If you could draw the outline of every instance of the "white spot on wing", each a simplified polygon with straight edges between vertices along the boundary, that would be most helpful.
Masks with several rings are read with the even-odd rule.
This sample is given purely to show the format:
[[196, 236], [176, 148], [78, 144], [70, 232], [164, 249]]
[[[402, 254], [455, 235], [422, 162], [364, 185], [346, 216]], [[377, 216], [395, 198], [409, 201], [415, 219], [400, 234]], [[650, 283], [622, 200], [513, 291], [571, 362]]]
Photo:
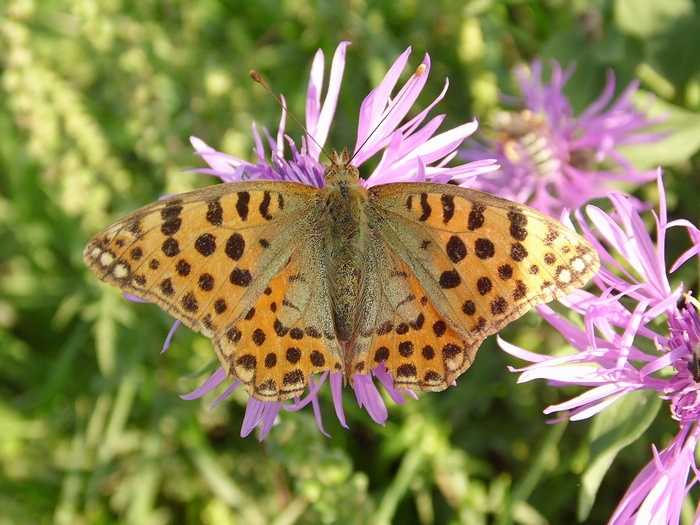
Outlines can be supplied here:
[[586, 264], [582, 258], [578, 257], [576, 257], [571, 261], [571, 265], [575, 272], [580, 273], [584, 271], [586, 267]]
[[571, 280], [571, 272], [567, 269], [563, 269], [559, 274], [557, 278], [558, 281], [562, 283], [569, 283]]
[[103, 252], [100, 257], [99, 261], [102, 266], [106, 267], [113, 263], [115, 259], [114, 255], [112, 253], [108, 252]]
[[122, 279], [126, 278], [129, 274], [129, 269], [127, 265], [122, 262], [117, 264], [112, 272], [114, 277], [118, 279]]

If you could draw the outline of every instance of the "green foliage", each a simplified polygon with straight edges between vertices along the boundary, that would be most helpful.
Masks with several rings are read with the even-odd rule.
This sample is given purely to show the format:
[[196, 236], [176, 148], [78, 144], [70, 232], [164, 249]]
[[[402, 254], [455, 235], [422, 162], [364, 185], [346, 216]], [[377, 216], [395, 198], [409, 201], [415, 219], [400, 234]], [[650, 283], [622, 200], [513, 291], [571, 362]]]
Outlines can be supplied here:
[[661, 406], [661, 401], [654, 392], [632, 392], [595, 418], [588, 438], [590, 459], [582, 475], [582, 484], [578, 510], [579, 521], [585, 521], [588, 516], [595, 501], [596, 494], [605, 475], [619, 452], [624, 448], [641, 437], [648, 429], [658, 414]]
[[[605, 428], [605, 421], [547, 425], [541, 410], [577, 392], [549, 388], [541, 382], [518, 385], [505, 366], [515, 364], [488, 341], [458, 387], [392, 408], [386, 428], [375, 426], [349, 395], [345, 402], [350, 431], [343, 430], [333, 416], [330, 395], [322, 400], [329, 440], [318, 432], [311, 412], [285, 413], [264, 443], [238, 437], [246, 400], [239, 392], [210, 412], [211, 394], [202, 403], [181, 401], [177, 395], [196, 389], [202, 378], [187, 376], [206, 365], [214, 355], [207, 340], [180, 330], [165, 357], [158, 354], [171, 321], [154, 306], [129, 303], [94, 278], [81, 264], [81, 251], [89, 237], [114, 219], [163, 195], [205, 184], [206, 178], [179, 170], [203, 166], [186, 141], [192, 134], [233, 155], [252, 159], [251, 123], [275, 127], [280, 109], [247, 75], [255, 67], [301, 116], [313, 53], [322, 47], [328, 60], [340, 40], [353, 40], [331, 144], [352, 145], [360, 101], [401, 51], [412, 44], [414, 65], [429, 51], [434, 67], [422, 101], [431, 101], [450, 77], [450, 91], [438, 110], [451, 122], [463, 122], [475, 114], [486, 121], [498, 108], [498, 93], [514, 94], [511, 66], [538, 57], [579, 62], [568, 92], [579, 111], [601, 92], [606, 68], [614, 68], [620, 90], [636, 75], [682, 122], [683, 131], [695, 141], [679, 155], [643, 159], [643, 163], [674, 162], [666, 181], [675, 213], [696, 221], [699, 194], [697, 148], [699, 99], [697, 8], [690, 2], [573, 2], [418, 0], [319, 2], [225, 0], [116, 2], [11, 0], [0, 7], [0, 317], [0, 523], [244, 523], [248, 524], [335, 523], [574, 523], [578, 516], [597, 523], [607, 519], [637, 471], [650, 459], [652, 442], [662, 447], [676, 429], [663, 407], [656, 418], [647, 406], [648, 428]], [[562, 352], [563, 341], [530, 315], [507, 329], [504, 338], [540, 351]], [[607, 464], [631, 435], [640, 439]]]

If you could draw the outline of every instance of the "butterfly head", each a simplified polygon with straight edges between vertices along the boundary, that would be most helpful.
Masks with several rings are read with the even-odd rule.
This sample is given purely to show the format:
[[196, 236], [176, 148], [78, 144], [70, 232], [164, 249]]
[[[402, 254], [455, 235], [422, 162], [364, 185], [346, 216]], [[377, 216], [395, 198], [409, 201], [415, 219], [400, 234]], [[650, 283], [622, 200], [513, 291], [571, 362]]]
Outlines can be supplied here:
[[324, 175], [326, 184], [331, 184], [341, 182], [355, 182], [359, 180], [359, 173], [358, 169], [350, 164], [351, 158], [347, 148], [344, 148], [340, 154], [340, 155], [333, 149], [330, 158], [331, 164], [326, 169]]

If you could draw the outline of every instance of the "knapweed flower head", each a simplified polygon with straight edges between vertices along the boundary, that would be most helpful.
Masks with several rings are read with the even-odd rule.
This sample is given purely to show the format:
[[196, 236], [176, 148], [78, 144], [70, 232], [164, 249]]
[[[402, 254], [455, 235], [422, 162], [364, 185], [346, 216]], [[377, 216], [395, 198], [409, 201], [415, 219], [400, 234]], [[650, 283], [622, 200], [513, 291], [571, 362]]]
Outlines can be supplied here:
[[632, 98], [638, 87], [638, 82], [632, 82], [615, 101], [615, 76], [609, 71], [604, 91], [584, 112], [577, 116], [563, 90], [574, 70], [573, 65], [563, 72], [558, 62], [551, 60], [552, 73], [550, 83], [543, 80], [542, 62], [534, 61], [529, 68], [522, 66], [516, 69], [516, 76], [524, 98], [512, 102], [520, 108], [496, 114], [492, 133], [484, 142], [468, 141], [461, 154], [469, 161], [496, 157], [502, 169], [478, 178], [472, 187], [529, 205], [557, 218], [563, 209], [575, 209], [596, 198], [604, 197], [612, 188], [620, 192], [622, 183], [637, 185], [654, 179], [654, 171], [638, 172], [619, 150], [620, 146], [656, 142], [663, 135], [641, 131], [664, 120], [646, 118], [647, 111], [636, 108]]
[[[700, 230], [687, 220], [668, 221], [664, 189], [659, 171], [660, 211], [653, 214], [656, 236], [652, 237], [629, 197], [619, 194], [609, 195], [615, 213], [608, 214], [592, 204], [586, 207], [588, 221], [578, 212], [577, 217], [588, 237], [598, 250], [602, 266], [594, 281], [600, 289], [599, 294], [578, 290], [562, 301], [567, 307], [583, 316], [583, 330], [545, 306], [537, 306], [539, 313], [562, 334], [578, 352], [555, 357], [536, 354], [499, 340], [499, 344], [507, 352], [533, 364], [513, 371], [522, 372], [519, 382], [545, 378], [552, 386], [578, 385], [586, 388], [585, 392], [571, 400], [546, 408], [545, 413], [566, 411], [566, 419], [579, 420], [594, 416], [625, 396], [636, 391], [652, 391], [668, 403], [670, 416], [678, 422], [679, 433], [661, 452], [654, 448], [652, 460], [635, 479], [611, 519], [611, 523], [678, 523], [683, 499], [698, 480], [695, 452], [700, 434], [700, 317], [697, 303], [681, 284], [672, 288], [668, 275], [700, 252]], [[686, 228], [692, 246], [668, 269], [665, 253], [667, 233], [672, 228]]]
[[[428, 113], [443, 97], [447, 88], [430, 105], [408, 121], [403, 121], [426, 83], [430, 67], [430, 59], [427, 55], [415, 74], [392, 96], [401, 74], [406, 67], [411, 52], [409, 47], [394, 63], [382, 81], [364, 100], [360, 108], [357, 138], [352, 160], [353, 166], [360, 167], [369, 158], [381, 152], [381, 157], [375, 168], [361, 183], [365, 187], [393, 182], [453, 182], [468, 184], [477, 176], [497, 168], [493, 159], [447, 167], [446, 163], [455, 157], [458, 147], [477, 127], [475, 120], [437, 134], [445, 115], [428, 118]], [[320, 50], [313, 61], [307, 97], [305, 127], [313, 140], [303, 139], [299, 147], [285, 132], [286, 114], [283, 110], [278, 132], [274, 137], [264, 129], [262, 134], [253, 126], [256, 162], [251, 162], [217, 151], [198, 138], [192, 136], [191, 141], [196, 151], [208, 163], [209, 168], [196, 171], [220, 177], [224, 182], [258, 179], [292, 181], [323, 188], [325, 168], [321, 148], [327, 139], [336, 108], [344, 70], [346, 49], [349, 43], [343, 43], [338, 46], [332, 62], [328, 86], [322, 103], [324, 56]], [[308, 393], [287, 403], [249, 399], [242, 427], [242, 435], [246, 436], [260, 425], [260, 440], [270, 431], [280, 410], [295, 411], [311, 403], [319, 428], [324, 432], [320, 416], [318, 392], [325, 383], [329, 383], [337, 416], [342, 425], [346, 426], [341, 397], [344, 378], [342, 372], [326, 372], [310, 379]], [[376, 378], [396, 404], [404, 402], [404, 395], [414, 393], [394, 389], [392, 380], [383, 363], [369, 373], [354, 375], [353, 389], [359, 405], [367, 410], [374, 421], [383, 425], [388, 416], [387, 408], [375, 383]], [[201, 387], [183, 398], [194, 399], [202, 396], [228, 380], [224, 368], [219, 368]], [[241, 385], [236, 379], [216, 401], [215, 405]], [[266, 146], [271, 150], [269, 160], [266, 151]], [[292, 156], [285, 156], [287, 146]]]

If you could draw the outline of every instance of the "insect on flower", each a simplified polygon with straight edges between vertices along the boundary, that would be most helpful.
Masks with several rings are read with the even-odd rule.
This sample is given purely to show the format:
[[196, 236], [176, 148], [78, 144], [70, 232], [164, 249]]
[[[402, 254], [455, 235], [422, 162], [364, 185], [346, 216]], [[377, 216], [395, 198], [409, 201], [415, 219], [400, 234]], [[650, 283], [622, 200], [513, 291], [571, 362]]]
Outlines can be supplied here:
[[[254, 399], [268, 404], [300, 396], [311, 384], [313, 374], [336, 374], [354, 387], [379, 373], [388, 375], [392, 390], [443, 391], [470, 366], [482, 341], [535, 305], [561, 297], [584, 285], [599, 267], [596, 252], [588, 242], [558, 222], [526, 206], [456, 185], [425, 182], [429, 178], [446, 181], [474, 170], [425, 166], [448, 156], [475, 127], [469, 124], [430, 139], [439, 122], [434, 120], [419, 129], [426, 112], [395, 129], [422, 86], [430, 63], [427, 58], [393, 101], [388, 96], [406, 60], [397, 61], [384, 82], [362, 104], [369, 122], [361, 120], [355, 155], [333, 152], [321, 178], [317, 177], [318, 152], [296, 154], [292, 164], [273, 157], [273, 165], [236, 165], [249, 175], [290, 173], [275, 180], [251, 179], [222, 184], [167, 198], [139, 209], [96, 235], [84, 250], [85, 263], [101, 279], [135, 296], [155, 303], [189, 327], [211, 338], [227, 378], [238, 380]], [[367, 158], [386, 147], [377, 171], [362, 181], [357, 167]], [[203, 157], [221, 170], [223, 156], [200, 144]], [[327, 134], [317, 126], [321, 119], [308, 126], [319, 138]]]

